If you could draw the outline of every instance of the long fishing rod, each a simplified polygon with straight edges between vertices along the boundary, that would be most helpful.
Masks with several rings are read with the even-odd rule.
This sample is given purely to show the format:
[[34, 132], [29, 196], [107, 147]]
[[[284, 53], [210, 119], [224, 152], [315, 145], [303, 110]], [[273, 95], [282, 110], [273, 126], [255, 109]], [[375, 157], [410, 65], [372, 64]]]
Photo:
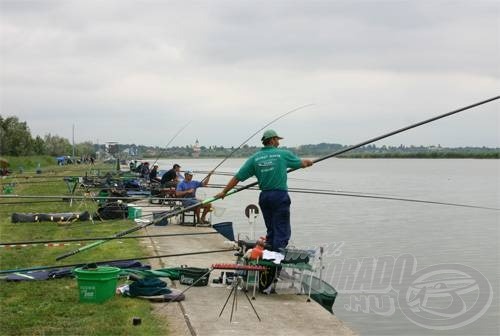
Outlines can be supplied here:
[[[168, 147], [179, 134], [193, 121], [189, 121], [189, 122], [185, 124], [182, 128], [178, 130], [178, 132], [174, 134], [174, 135], [169, 141], [166, 145], [165, 148], [169, 148]], [[153, 167], [156, 163], [160, 157], [161, 155], [160, 153], [159, 155], [154, 162], [152, 166]]]
[[313, 161], [315, 163], [319, 162], [344, 153], [363, 146], [377, 141], [403, 132], [420, 126], [429, 123], [464, 111], [496, 100], [500, 99], [500, 96], [496, 96], [464, 107], [425, 120], [396, 130], [373, 138], [351, 146], [320, 158]]
[[[437, 116], [408, 126], [370, 139], [333, 153], [319, 158], [313, 161], [314, 164], [349, 151], [371, 143], [391, 136], [442, 118], [482, 105], [498, 99], [500, 98], [500, 95], [468, 106], [443, 114]], [[147, 223], [125, 231], [115, 234], [113, 238], [118, 238], [141, 229], [147, 226], [157, 223], [166, 218], [172, 217], [182, 213], [213, 202], [221, 198], [217, 196], [214, 196], [182, 209], [174, 211], [154, 220], [150, 223]], [[67, 253], [56, 258], [57, 261], [100, 245], [111, 240], [101, 240], [82, 247], [76, 250]], [[238, 189], [234, 188], [227, 193], [226, 192], [226, 197], [258, 185], [258, 182], [253, 182]], [[286, 172], [289, 173], [299, 169], [290, 169]]]
[[[256, 135], [264, 129], [279, 120], [292, 113], [305, 108], [308, 107], [315, 105], [313, 104], [307, 104], [298, 107], [280, 115], [275, 118], [263, 126], [240, 144], [237, 148], [233, 149], [226, 157], [213, 168], [211, 172], [213, 172], [219, 167], [236, 152]], [[206, 177], [202, 179], [202, 181], [206, 179], [208, 175]]]
[[29, 201], [11, 202], [6, 202], [4, 203], [0, 202], [0, 205], [7, 205], [26, 204], [30, 204], [49, 203], [59, 203], [66, 202], [63, 200], [39, 200], [35, 201]]
[[[292, 177], [288, 179], [291, 180], [292, 180], [308, 182], [323, 183], [321, 184], [327, 183], [331, 183], [331, 181], [327, 181], [314, 179], [315, 180], [311, 179], [295, 178]], [[213, 175], [227, 176], [231, 176], [231, 177], [235, 175], [235, 172], [221, 171], [217, 171], [219, 172], [214, 172]], [[193, 173], [203, 174], [207, 174], [211, 172], [210, 171], [202, 170], [193, 170]]]
[[330, 195], [339, 196], [354, 197], [385, 200], [400, 201], [410, 202], [439, 205], [460, 207], [473, 208], [479, 209], [500, 211], [499, 208], [488, 207], [475, 205], [464, 204], [444, 202], [414, 199], [397, 197], [377, 196], [370, 195], [354, 194], [334, 192], [306, 191], [308, 190], [294, 190], [293, 188], [288, 190], [290, 192], [324, 195]]
[[[27, 241], [5, 242], [0, 242], [0, 246], [8, 246], [25, 245], [48, 244], [56, 243], [75, 242], [102, 240], [111, 239], [108, 237], [87, 237], [83, 238], [72, 238], [57, 240], [41, 240]], [[207, 232], [185, 233], [179, 233], [161, 234], [141, 235], [125, 236], [120, 239], [138, 239], [145, 238], [166, 237], [189, 236], [220, 234], [214, 230], [213, 232]]]
[[213, 175], [228, 176], [232, 176], [235, 174], [231, 172], [215, 172], [203, 170], [193, 170], [193, 173], [196, 174], [207, 174], [212, 173]]
[[[394, 197], [396, 196], [382, 193], [360, 192], [361, 191], [343, 190], [345, 189], [334, 190], [316, 189], [304, 188], [304, 190], [313, 191], [322, 191], [335, 192], [348, 193], [357, 194], [370, 195], [387, 196]], [[328, 184], [329, 182], [331, 185], [331, 182], [313, 179], [295, 178], [291, 177], [287, 179], [290, 180], [306, 182], [311, 183], [311, 182], [316, 183]], [[228, 176], [233, 176], [236, 174], [233, 172], [219, 172], [212, 173], [215, 175]], [[225, 184], [217, 184], [211, 183], [206, 186], [208, 188], [221, 188], [225, 187]], [[205, 174], [209, 171], [196, 171], [195, 169], [194, 173], [198, 173]]]
[[79, 263], [71, 264], [58, 265], [23, 268], [3, 270], [0, 270], [0, 274], [4, 274], [24, 272], [37, 271], [50, 269], [67, 268], [79, 267], [84, 266], [90, 264], [94, 264], [101, 265], [110, 263], [115, 262], [122, 262], [143, 260], [175, 257], [195, 255], [228, 252], [234, 252], [234, 249], [222, 249], [218, 250], [214, 250], [194, 252], [190, 252], [174, 254], [168, 254], [153, 256], [137, 257], [133, 258], [117, 259], [106, 260], [94, 262]]
[[[357, 195], [355, 194], [366, 195], [386, 196], [389, 197], [398, 197], [398, 196], [386, 194], [377, 193], [363, 192], [354, 191], [340, 190], [325, 189], [305, 188], [297, 188], [289, 187], [288, 190], [294, 190], [295, 192], [299, 192], [303, 191], [308, 192], [317, 192], [338, 193], [343, 193]], [[205, 187], [210, 188], [215, 188], [220, 189], [225, 187], [227, 185], [223, 184], [210, 184]], [[261, 190], [257, 187], [251, 187], [253, 188], [248, 188], [251, 190]]]
[[12, 194], [8, 195], [0, 195], [0, 200], [3, 199], [61, 199], [59, 198], [68, 199], [85, 200], [96, 199], [100, 199], [107, 200], [105, 199], [114, 200], [130, 200], [134, 201], [139, 200], [185, 200], [185, 198], [176, 198], [154, 197], [150, 197], [148, 196], [144, 197], [140, 197], [140, 195], [136, 196], [122, 196], [124, 197], [116, 196], [89, 196], [55, 195], [23, 195]]
[[[473, 208], [488, 210], [494, 210], [499, 211], [500, 209], [496, 208], [476, 205], [455, 203], [427, 200], [415, 199], [403, 197], [389, 195], [379, 194], [361, 193], [353, 192], [345, 192], [332, 190], [318, 189], [290, 188], [289, 187], [287, 192], [296, 193], [324, 195], [337, 196], [354, 197], [385, 200], [400, 201], [420, 203], [440, 205], [460, 207]], [[250, 190], [259, 190], [259, 187], [247, 188]], [[218, 185], [220, 186], [215, 186], [215, 188], [223, 188], [225, 185]]]

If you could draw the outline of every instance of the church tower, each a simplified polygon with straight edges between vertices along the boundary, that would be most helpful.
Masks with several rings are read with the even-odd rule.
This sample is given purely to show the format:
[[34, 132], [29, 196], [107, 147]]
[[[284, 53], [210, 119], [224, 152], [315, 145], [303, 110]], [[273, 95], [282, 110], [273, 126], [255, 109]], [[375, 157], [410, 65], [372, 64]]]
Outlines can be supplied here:
[[199, 143], [198, 139], [197, 138], [193, 147], [193, 151], [192, 156], [196, 158], [198, 158], [200, 154], [201, 149]]

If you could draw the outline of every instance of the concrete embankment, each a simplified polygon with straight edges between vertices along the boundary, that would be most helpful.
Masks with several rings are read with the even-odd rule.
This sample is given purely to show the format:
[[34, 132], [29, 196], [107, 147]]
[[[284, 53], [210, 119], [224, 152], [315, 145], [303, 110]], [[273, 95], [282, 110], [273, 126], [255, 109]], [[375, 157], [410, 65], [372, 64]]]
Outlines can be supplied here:
[[[170, 335], [245, 335], [249, 333], [259, 335], [355, 335], [355, 333], [317, 303], [313, 301], [307, 302], [307, 296], [278, 289], [276, 294], [268, 295], [257, 293], [255, 300], [251, 300], [261, 320], [259, 321], [243, 291], [237, 290], [235, 309], [231, 323], [230, 318], [234, 298], [231, 296], [221, 317], [218, 316], [231, 291], [231, 286], [212, 284], [212, 279], [220, 277], [220, 270], [214, 270], [211, 274], [208, 286], [190, 288], [185, 294], [185, 300], [178, 303], [152, 303], [157, 314], [168, 320]], [[145, 238], [141, 243], [151, 252], [157, 255], [190, 253], [190, 252], [228, 249], [225, 237], [218, 234], [208, 235]], [[181, 265], [208, 268], [217, 263], [235, 263], [236, 259], [233, 252], [220, 252], [215, 253], [163, 258], [151, 262], [154, 268], [177, 267]], [[164, 226], [147, 226], [147, 234], [175, 233], [213, 232], [212, 227], [194, 227], [175, 224]], [[168, 286], [182, 290], [188, 287], [175, 281]], [[147, 207], [143, 214], [148, 216], [148, 212], [164, 210]], [[252, 293], [249, 289], [248, 295], [251, 299]]]

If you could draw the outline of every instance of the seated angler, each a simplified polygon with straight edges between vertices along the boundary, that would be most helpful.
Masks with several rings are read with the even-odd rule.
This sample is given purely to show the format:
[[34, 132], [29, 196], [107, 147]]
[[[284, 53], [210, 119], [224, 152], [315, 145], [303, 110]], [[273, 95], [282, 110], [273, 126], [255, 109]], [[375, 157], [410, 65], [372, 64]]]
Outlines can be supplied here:
[[150, 170], [149, 166], [149, 162], [145, 162], [141, 167], [140, 173], [140, 177], [143, 178], [148, 178], [149, 176]]
[[[176, 194], [177, 197], [186, 198], [182, 200], [183, 207], [186, 208], [192, 206], [201, 202], [196, 199], [196, 191], [198, 187], [206, 187], [212, 174], [213, 173], [209, 173], [205, 179], [201, 181], [192, 180], [193, 174], [192, 170], [187, 170], [185, 173], [185, 179], [177, 185]], [[210, 224], [206, 221], [206, 217], [211, 208], [211, 204], [201, 204], [194, 208], [195, 215], [198, 223], [203, 224]]]
[[161, 187], [166, 188], [176, 188], [179, 182], [180, 170], [180, 165], [176, 164], [174, 164], [172, 169], [169, 170], [165, 173], [163, 175], [160, 182]]
[[129, 168], [131, 172], [135, 172], [136, 167], [137, 163], [137, 161], [135, 160], [131, 160], [129, 163]]
[[155, 164], [153, 168], [149, 173], [149, 178], [150, 182], [154, 183], [158, 183], [160, 182], [160, 178], [158, 176], [158, 164]]

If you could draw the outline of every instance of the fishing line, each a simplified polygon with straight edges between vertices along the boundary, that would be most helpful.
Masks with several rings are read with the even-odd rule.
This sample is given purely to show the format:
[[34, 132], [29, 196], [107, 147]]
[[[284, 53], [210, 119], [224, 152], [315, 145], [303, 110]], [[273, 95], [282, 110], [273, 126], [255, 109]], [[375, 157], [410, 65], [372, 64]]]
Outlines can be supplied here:
[[[499, 99], [500, 95], [471, 105], [466, 106], [444, 114], [422, 121], [376, 137], [348, 147], [339, 151], [333, 153], [319, 158], [313, 161], [313, 163], [317, 163], [371, 143], [391, 136], [405, 131], [445, 117], [473, 108], [490, 102]], [[141, 229], [147, 226], [158, 223], [162, 220], [195, 208], [215, 201], [220, 198], [216, 196], [204, 200], [200, 202], [166, 215], [154, 220], [150, 223], [144, 224], [128, 230], [118, 233], [113, 236], [115, 239]], [[60, 260], [100, 245], [110, 240], [100, 240], [60, 256], [55, 259]], [[226, 196], [234, 194], [243, 190], [257, 186], [259, 182], [253, 182], [238, 189], [234, 188], [227, 193]], [[286, 172], [289, 173], [299, 169], [300, 168], [290, 169]]]

